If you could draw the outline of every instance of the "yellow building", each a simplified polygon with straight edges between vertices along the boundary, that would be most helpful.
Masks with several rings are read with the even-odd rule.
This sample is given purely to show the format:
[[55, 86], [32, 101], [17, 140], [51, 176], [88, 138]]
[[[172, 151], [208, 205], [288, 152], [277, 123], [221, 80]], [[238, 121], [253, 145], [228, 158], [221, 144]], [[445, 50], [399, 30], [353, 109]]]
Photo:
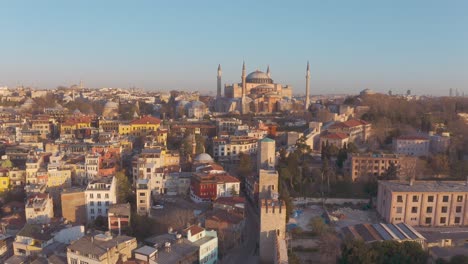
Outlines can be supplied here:
[[130, 123], [132, 132], [132, 134], [138, 136], [145, 135], [151, 132], [155, 131], [159, 128], [161, 121], [160, 119], [153, 117], [149, 116], [145, 116], [141, 118], [134, 120]]
[[145, 116], [138, 119], [136, 119], [127, 124], [123, 123], [119, 124], [119, 134], [121, 135], [125, 135], [144, 136], [150, 133], [150, 132], [157, 131], [160, 126], [161, 120], [157, 118], [149, 116]]
[[50, 187], [60, 187], [67, 188], [71, 187], [71, 170], [65, 169], [52, 169], [48, 171], [48, 177], [47, 186]]
[[84, 128], [91, 127], [91, 118], [86, 116], [82, 117], [74, 118], [67, 119], [64, 123], [61, 124], [60, 129], [60, 133], [63, 134], [72, 134], [74, 130]]
[[1, 176], [0, 179], [0, 192], [4, 192], [4, 191], [8, 190], [10, 184], [10, 180], [8, 176]]
[[118, 129], [120, 135], [130, 135], [132, 130], [131, 127], [132, 126], [128, 123], [120, 123]]
[[120, 132], [120, 127], [121, 121], [119, 120], [110, 120], [102, 119], [100, 120], [99, 121], [99, 128], [106, 132]]

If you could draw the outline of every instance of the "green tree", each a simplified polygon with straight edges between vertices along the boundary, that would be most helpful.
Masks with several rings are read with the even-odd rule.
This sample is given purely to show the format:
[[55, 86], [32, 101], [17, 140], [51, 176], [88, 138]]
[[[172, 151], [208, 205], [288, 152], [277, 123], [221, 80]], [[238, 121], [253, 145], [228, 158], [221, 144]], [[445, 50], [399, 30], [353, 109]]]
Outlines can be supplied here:
[[200, 154], [205, 152], [205, 138], [201, 135], [197, 134], [195, 135], [196, 149], [196, 154]]
[[124, 171], [120, 171], [116, 173], [115, 178], [116, 176], [117, 190], [117, 203], [126, 203], [130, 200], [132, 193], [132, 188], [128, 177], [126, 176]]
[[239, 155], [239, 161], [238, 172], [239, 174], [242, 178], [252, 173], [253, 171], [253, 164], [251, 156], [248, 154], [241, 152]]
[[308, 224], [308, 225], [312, 230], [312, 232], [316, 235], [320, 236], [327, 232], [329, 230], [328, 226], [324, 221], [322, 217], [316, 216], [318, 217], [315, 217], [311, 218]]
[[230, 190], [230, 194], [233, 196], [237, 196], [238, 194], [238, 193], [235, 188], [234, 185], [233, 185]]
[[2, 161], [0, 166], [3, 168], [12, 168], [13, 166], [13, 162], [12, 164], [11, 160], [7, 159], [7, 160]]
[[382, 177], [383, 180], [393, 180], [397, 179], [398, 175], [398, 169], [396, 165], [392, 162], [391, 162], [389, 166], [383, 174]]

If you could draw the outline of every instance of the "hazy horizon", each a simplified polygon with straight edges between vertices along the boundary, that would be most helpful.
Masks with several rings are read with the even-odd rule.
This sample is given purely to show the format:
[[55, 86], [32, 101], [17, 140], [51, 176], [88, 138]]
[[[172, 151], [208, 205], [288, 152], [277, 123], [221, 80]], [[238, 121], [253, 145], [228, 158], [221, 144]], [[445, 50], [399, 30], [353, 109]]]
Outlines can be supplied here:
[[52, 1], [18, 1], [1, 3], [2, 45], [0, 51], [0, 86], [14, 87], [20, 85], [48, 89], [76, 84], [82, 79], [87, 88], [114, 87], [124, 88], [135, 87], [147, 90], [184, 90], [216, 93], [216, 67], [221, 63], [223, 71], [223, 84], [240, 82], [242, 61], [245, 60], [248, 73], [258, 69], [264, 71], [270, 65], [272, 79], [277, 83], [293, 85], [294, 94], [302, 94], [304, 90], [306, 62], [311, 61], [311, 94], [356, 94], [367, 88], [384, 93], [390, 90], [398, 94], [411, 90], [413, 94], [448, 95], [450, 87], [462, 93], [467, 90], [468, 78], [468, 34], [466, 30], [468, 1], [394, 1], [386, 3], [367, 0], [358, 2], [326, 1], [254, 1], [238, 1], [234, 2], [212, 1], [177, 3], [156, 3], [152, 1], [82, 1], [74, 2]]

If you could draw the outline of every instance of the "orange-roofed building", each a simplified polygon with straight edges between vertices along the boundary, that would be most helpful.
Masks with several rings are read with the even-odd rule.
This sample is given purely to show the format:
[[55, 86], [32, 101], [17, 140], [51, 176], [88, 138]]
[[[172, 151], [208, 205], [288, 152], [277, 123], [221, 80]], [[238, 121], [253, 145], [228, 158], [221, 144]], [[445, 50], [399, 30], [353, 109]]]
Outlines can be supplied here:
[[353, 119], [343, 122], [338, 122], [332, 125], [328, 129], [328, 133], [343, 133], [348, 135], [350, 142], [363, 142], [367, 141], [370, 135], [371, 131], [371, 124], [365, 121], [357, 119]]
[[162, 121], [158, 118], [150, 116], [144, 116], [142, 117], [134, 120], [127, 124], [119, 124], [119, 134], [124, 135], [146, 136], [147, 135], [155, 131], [157, 131], [160, 126], [161, 122]]
[[321, 135], [320, 138], [320, 148], [324, 145], [333, 145], [337, 147], [338, 148], [342, 148], [345, 144], [349, 143], [349, 138], [347, 134], [343, 133], [326, 133], [328, 134]]

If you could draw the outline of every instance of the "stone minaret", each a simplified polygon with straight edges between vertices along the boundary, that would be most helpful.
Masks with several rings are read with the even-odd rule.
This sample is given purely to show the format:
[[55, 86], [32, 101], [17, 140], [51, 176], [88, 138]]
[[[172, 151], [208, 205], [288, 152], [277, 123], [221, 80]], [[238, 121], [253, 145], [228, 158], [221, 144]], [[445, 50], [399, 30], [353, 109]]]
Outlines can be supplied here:
[[305, 106], [305, 111], [307, 111], [310, 104], [310, 67], [309, 62], [307, 62], [306, 79], [306, 91]]
[[270, 69], [269, 64], [267, 67], [267, 71], [266, 72], [267, 76], [271, 78]]
[[218, 65], [217, 78], [217, 96], [218, 98], [221, 97], [221, 85], [222, 87], [221, 82], [222, 72], [220, 64]]
[[246, 91], [246, 74], [245, 61], [243, 62], [242, 73], [242, 77], [241, 75], [242, 81], [242, 99], [244, 99]]

